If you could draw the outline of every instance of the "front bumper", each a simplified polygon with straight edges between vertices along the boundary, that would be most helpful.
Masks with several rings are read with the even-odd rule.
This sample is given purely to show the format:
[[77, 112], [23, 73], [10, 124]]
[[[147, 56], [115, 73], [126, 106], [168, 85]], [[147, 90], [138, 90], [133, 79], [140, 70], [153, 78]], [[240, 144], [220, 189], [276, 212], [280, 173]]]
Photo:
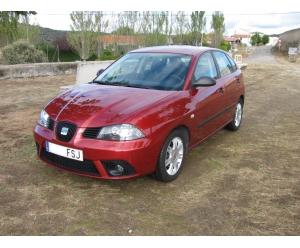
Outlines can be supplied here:
[[[36, 125], [34, 132], [34, 137], [36, 142], [38, 155], [40, 159], [41, 159], [49, 165], [81, 175], [95, 178], [110, 179], [126, 179], [146, 175], [154, 172], [156, 167], [158, 157], [160, 150], [160, 145], [148, 138], [146, 138], [130, 141], [118, 142], [120, 141], [107, 141], [84, 138], [82, 135], [84, 128], [78, 128], [73, 138], [68, 142], [63, 142], [57, 139], [54, 131], [50, 130], [39, 125]], [[58, 156], [47, 152], [45, 148], [45, 142], [47, 141], [71, 148], [83, 150], [84, 161], [82, 162]], [[117, 162], [115, 161], [122, 163], [126, 169], [124, 175], [118, 176], [110, 174], [109, 168], [110, 164]]]

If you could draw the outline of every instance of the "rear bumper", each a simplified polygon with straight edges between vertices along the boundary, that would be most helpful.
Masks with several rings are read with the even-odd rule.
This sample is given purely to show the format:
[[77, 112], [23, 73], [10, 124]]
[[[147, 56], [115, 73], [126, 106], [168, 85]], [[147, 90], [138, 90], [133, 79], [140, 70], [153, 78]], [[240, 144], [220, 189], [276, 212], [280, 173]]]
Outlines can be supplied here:
[[[78, 128], [72, 140], [68, 142], [59, 141], [55, 136], [55, 132], [39, 125], [37, 125], [34, 130], [34, 136], [37, 146], [38, 157], [49, 165], [81, 175], [95, 178], [108, 179], [127, 179], [146, 175], [154, 172], [156, 167], [158, 157], [160, 150], [160, 145], [147, 138], [131, 141], [120, 142], [116, 141], [106, 141], [84, 138], [82, 135], [84, 128]], [[84, 162], [80, 162], [49, 153], [48, 154], [45, 148], [45, 142], [47, 141], [71, 148], [83, 150]], [[124, 164], [125, 168], [128, 166], [128, 172], [121, 176], [112, 176], [108, 167], [113, 161], [119, 161]]]

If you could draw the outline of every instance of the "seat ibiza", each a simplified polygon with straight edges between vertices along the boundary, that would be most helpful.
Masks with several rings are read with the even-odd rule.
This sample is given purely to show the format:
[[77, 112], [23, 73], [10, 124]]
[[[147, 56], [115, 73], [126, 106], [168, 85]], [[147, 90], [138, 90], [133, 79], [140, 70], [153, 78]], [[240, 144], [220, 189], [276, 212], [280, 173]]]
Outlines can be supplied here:
[[109, 179], [125, 179], [152, 174], [160, 181], [170, 181], [175, 179], [181, 172], [188, 150], [196, 146], [223, 127], [236, 131], [241, 125], [244, 101], [244, 86], [242, 73], [230, 56], [223, 51], [211, 48], [184, 46], [161, 46], [139, 49], [130, 52], [112, 64], [107, 69], [98, 71], [96, 78], [91, 82], [77, 86], [58, 95], [42, 110], [34, 132], [38, 156], [49, 165], [90, 177]]

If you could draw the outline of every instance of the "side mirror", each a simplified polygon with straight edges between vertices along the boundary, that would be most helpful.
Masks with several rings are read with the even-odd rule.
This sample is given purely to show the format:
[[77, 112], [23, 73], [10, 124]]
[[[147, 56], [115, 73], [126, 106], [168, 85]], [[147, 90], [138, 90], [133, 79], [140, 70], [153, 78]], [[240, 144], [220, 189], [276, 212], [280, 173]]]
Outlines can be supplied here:
[[216, 85], [216, 80], [214, 78], [208, 77], [201, 77], [199, 80], [193, 83], [192, 84], [193, 87], [210, 86], [212, 86]]
[[101, 74], [103, 73], [104, 69], [99, 69], [101, 70], [98, 70], [96, 75], [97, 77]]
[[245, 70], [247, 68], [247, 64], [241, 64], [237, 66], [242, 70]]

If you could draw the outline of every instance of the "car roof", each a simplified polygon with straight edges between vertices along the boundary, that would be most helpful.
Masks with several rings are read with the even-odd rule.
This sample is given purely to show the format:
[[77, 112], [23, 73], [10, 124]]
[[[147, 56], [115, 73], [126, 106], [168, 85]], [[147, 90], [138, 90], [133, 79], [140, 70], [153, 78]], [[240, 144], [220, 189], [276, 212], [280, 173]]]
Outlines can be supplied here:
[[129, 53], [133, 53], [151, 52], [158, 53], [168, 53], [181, 54], [190, 55], [194, 56], [209, 50], [220, 50], [218, 49], [207, 47], [194, 46], [180, 45], [169, 45], [167, 46], [159, 46], [147, 47], [134, 50]]

